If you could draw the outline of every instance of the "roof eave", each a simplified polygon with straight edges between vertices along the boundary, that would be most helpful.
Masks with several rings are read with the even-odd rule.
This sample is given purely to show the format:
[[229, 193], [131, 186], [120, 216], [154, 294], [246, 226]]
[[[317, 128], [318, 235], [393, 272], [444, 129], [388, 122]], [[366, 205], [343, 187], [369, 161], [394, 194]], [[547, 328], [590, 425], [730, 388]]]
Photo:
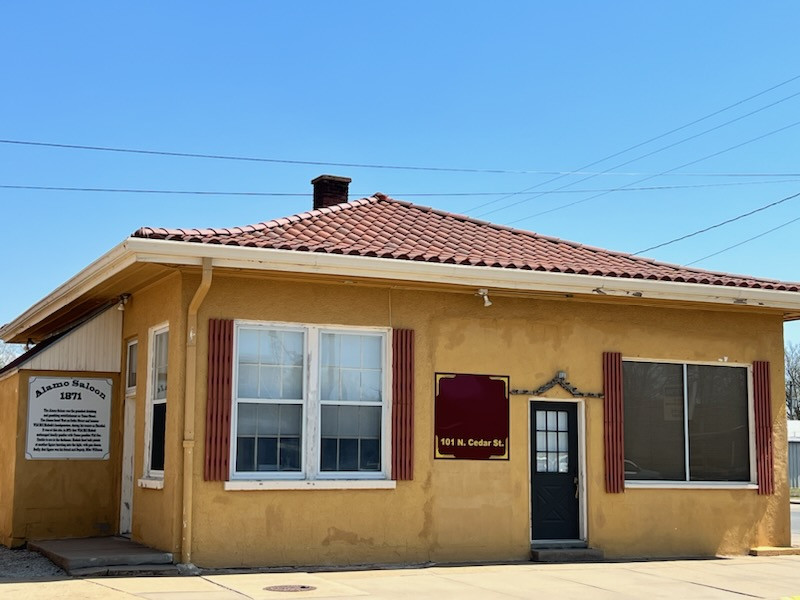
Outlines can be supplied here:
[[134, 238], [128, 238], [26, 311], [16, 319], [0, 328], [0, 340], [15, 337], [115, 274], [136, 262], [176, 265], [201, 266], [203, 258], [212, 258], [214, 267], [357, 277], [362, 278], [477, 287], [521, 291], [622, 297], [729, 305], [743, 305], [783, 310], [788, 320], [800, 317], [800, 293], [777, 290], [640, 279], [473, 266], [336, 254]]

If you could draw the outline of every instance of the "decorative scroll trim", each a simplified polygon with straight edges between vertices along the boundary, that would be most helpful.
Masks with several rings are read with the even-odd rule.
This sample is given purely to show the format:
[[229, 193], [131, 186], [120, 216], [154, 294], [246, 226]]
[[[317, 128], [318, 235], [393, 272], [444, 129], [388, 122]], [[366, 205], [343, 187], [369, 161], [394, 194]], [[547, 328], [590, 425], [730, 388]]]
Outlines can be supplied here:
[[557, 385], [570, 393], [573, 397], [600, 398], [604, 397], [603, 392], [595, 393], [589, 393], [580, 391], [577, 387], [573, 385], [568, 381], [558, 371], [551, 380], [534, 390], [516, 389], [509, 390], [511, 395], [540, 396], [552, 388]]

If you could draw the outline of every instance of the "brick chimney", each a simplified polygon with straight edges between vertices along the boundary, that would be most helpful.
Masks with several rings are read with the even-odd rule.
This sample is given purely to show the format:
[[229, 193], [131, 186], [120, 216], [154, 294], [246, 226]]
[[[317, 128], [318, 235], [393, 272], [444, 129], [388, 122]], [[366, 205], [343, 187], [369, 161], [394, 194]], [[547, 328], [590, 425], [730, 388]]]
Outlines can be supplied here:
[[318, 209], [346, 202], [348, 201], [349, 184], [352, 180], [351, 178], [329, 175], [320, 175], [311, 181], [313, 188], [313, 208]]

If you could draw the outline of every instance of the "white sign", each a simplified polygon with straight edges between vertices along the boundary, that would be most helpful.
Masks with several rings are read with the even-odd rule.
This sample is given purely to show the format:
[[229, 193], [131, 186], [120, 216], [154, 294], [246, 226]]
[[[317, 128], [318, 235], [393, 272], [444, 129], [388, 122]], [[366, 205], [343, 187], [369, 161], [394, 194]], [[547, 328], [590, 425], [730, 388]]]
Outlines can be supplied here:
[[26, 459], [52, 460], [67, 459], [96, 459], [107, 460], [109, 456], [109, 439], [112, 383], [112, 379], [98, 379], [34, 376], [29, 381]]

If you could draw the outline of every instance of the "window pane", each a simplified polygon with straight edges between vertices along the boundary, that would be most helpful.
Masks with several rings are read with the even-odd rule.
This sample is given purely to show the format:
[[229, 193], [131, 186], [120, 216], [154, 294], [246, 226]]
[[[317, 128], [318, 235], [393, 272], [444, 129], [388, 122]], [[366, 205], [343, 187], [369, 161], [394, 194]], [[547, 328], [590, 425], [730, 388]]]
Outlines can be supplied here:
[[536, 410], [536, 429], [542, 431], [546, 430], [546, 411]]
[[361, 401], [377, 402], [381, 402], [381, 372], [373, 370], [361, 370]]
[[278, 438], [274, 437], [259, 437], [257, 440], [257, 450], [256, 471], [274, 471], [278, 469]]
[[155, 399], [166, 399], [167, 395], [167, 371], [166, 366], [157, 368], [156, 373], [156, 380]]
[[568, 453], [558, 453], [558, 473], [567, 473], [569, 465], [569, 457]]
[[567, 411], [558, 411], [558, 431], [568, 431], [567, 420]]
[[338, 340], [333, 334], [322, 334], [320, 339], [321, 355], [320, 359], [322, 367], [338, 366]]
[[547, 429], [551, 431], [557, 431], [557, 419], [555, 411], [547, 411]]
[[359, 456], [358, 439], [347, 438], [339, 440], [339, 461], [338, 470], [345, 471], [354, 471], [358, 470], [358, 460]]
[[126, 386], [130, 388], [137, 386], [137, 367], [138, 343], [133, 343], [128, 346], [127, 378]]
[[260, 369], [259, 398], [270, 399], [276, 399], [281, 398], [281, 371], [280, 367], [272, 366], [262, 366]]
[[155, 335], [156, 361], [156, 365], [159, 367], [166, 367], [167, 363], [168, 337], [168, 331], [166, 331]]
[[282, 336], [283, 348], [282, 365], [303, 366], [303, 352], [304, 354], [303, 343], [304, 340], [302, 332], [283, 332]]
[[300, 438], [286, 437], [282, 437], [280, 443], [280, 470], [285, 471], [300, 471]]
[[282, 437], [291, 436], [295, 436], [299, 437], [301, 433], [301, 423], [302, 407], [299, 405], [280, 405], [280, 434]]
[[361, 368], [361, 336], [353, 335], [337, 335], [340, 339], [340, 361], [338, 366], [342, 367]]
[[251, 437], [237, 437], [237, 447], [236, 470], [239, 471], [255, 471], [255, 438]]
[[238, 372], [238, 386], [237, 395], [242, 398], [258, 398], [258, 367], [254, 365], [240, 365]]
[[153, 404], [151, 447], [151, 454], [150, 469], [160, 471], [164, 469], [165, 446], [166, 408], [166, 403]]
[[321, 405], [321, 434], [323, 438], [330, 437], [338, 437], [338, 417], [339, 407], [330, 405]]
[[382, 338], [378, 336], [362, 336], [361, 359], [361, 364], [362, 368], [373, 369], [382, 369]]
[[259, 355], [259, 332], [254, 330], [240, 329], [238, 335], [238, 363], [243, 363], [254, 364], [258, 363]]
[[250, 403], [239, 403], [238, 407], [237, 430], [237, 435], [255, 435], [257, 432], [257, 422], [256, 418], [258, 407], [258, 405]]
[[547, 435], [547, 441], [548, 451], [552, 452], [558, 450], [557, 441], [557, 434], [548, 432]]
[[281, 372], [282, 389], [280, 398], [284, 399], [302, 399], [302, 379], [303, 371], [302, 367], [290, 366], [292, 367], [282, 367]]
[[359, 411], [359, 407], [351, 406], [339, 406], [338, 435], [340, 436], [355, 437], [358, 435], [359, 421], [358, 415]]
[[547, 452], [537, 452], [536, 459], [536, 468], [537, 472], [547, 472]]
[[380, 438], [381, 428], [381, 407], [359, 407], [359, 422], [358, 433], [361, 438]]
[[328, 400], [337, 401], [341, 399], [339, 391], [339, 370], [334, 367], [325, 367], [321, 369], [321, 380], [320, 384], [321, 390], [321, 400]]
[[[266, 404], [254, 404], [250, 406], [257, 407], [257, 429], [253, 433], [257, 432], [259, 436], [277, 436], [279, 432], [279, 418], [278, 416], [280, 408], [278, 405]], [[241, 417], [238, 424], [241, 429], [242, 422]], [[240, 416], [241, 414], [241, 408], [245, 405], [240, 404]], [[247, 432], [239, 430], [242, 433], [249, 433], [249, 427]]]
[[683, 401], [683, 366], [676, 364], [632, 362], [623, 362], [624, 432], [625, 456], [625, 479], [667, 480], [678, 481], [685, 480]]
[[558, 455], [551, 452], [547, 454], [547, 472], [558, 472], [558, 462], [557, 464]]
[[360, 371], [348, 369], [340, 371], [341, 383], [341, 400], [346, 401], [356, 401], [360, 400]]
[[568, 434], [561, 432], [556, 435], [558, 435], [558, 451], [562, 452], [566, 452], [568, 449]]
[[360, 461], [359, 470], [364, 471], [380, 471], [380, 444], [378, 439], [362, 439], [360, 443]]
[[750, 481], [747, 372], [745, 368], [737, 367], [689, 365], [687, 370], [689, 425], [690, 469], [691, 481]]
[[281, 364], [282, 348], [282, 341], [281, 343], [282, 332], [271, 330], [260, 332], [260, 351], [259, 360], [261, 364], [273, 365], [277, 365]]
[[323, 438], [321, 441], [321, 471], [333, 471], [337, 470], [338, 458], [338, 440], [335, 438]]
[[547, 450], [546, 433], [542, 432], [536, 432], [536, 450], [543, 452]]

